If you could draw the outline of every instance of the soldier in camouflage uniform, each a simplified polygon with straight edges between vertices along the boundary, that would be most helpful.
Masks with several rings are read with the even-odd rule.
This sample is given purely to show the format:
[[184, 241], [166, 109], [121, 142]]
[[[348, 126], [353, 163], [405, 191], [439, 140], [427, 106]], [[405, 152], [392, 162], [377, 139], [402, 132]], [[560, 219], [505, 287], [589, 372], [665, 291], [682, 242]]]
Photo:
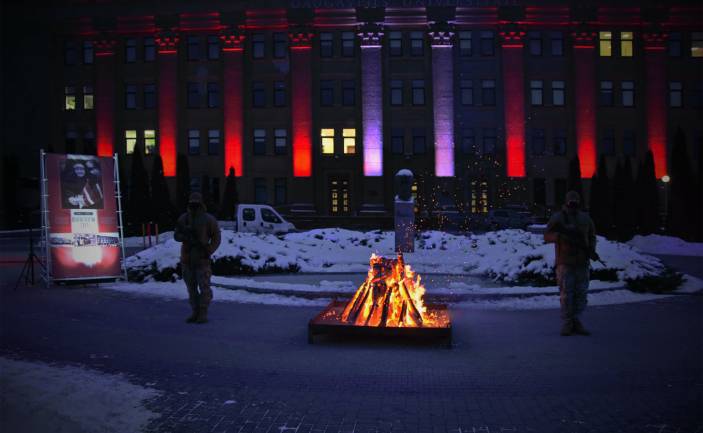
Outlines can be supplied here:
[[579, 210], [580, 198], [578, 193], [574, 191], [569, 191], [566, 196], [565, 204], [562, 210], [554, 214], [549, 220], [544, 238], [545, 242], [555, 243], [555, 257], [556, 277], [560, 290], [561, 317], [562, 323], [561, 336], [567, 336], [573, 333], [581, 335], [590, 335], [581, 322], [579, 316], [587, 306], [587, 294], [589, 282], [590, 259], [599, 260], [596, 250], [596, 240], [594, 224], [589, 215], [585, 212]]
[[211, 268], [210, 257], [218, 248], [221, 240], [219, 227], [216, 219], [207, 212], [200, 193], [192, 193], [189, 199], [187, 212], [180, 216], [176, 224], [174, 239], [182, 243], [181, 250], [181, 266], [183, 278], [187, 287], [192, 313], [185, 322], [202, 324], [207, 322], [207, 311], [212, 298], [212, 291], [210, 286]]

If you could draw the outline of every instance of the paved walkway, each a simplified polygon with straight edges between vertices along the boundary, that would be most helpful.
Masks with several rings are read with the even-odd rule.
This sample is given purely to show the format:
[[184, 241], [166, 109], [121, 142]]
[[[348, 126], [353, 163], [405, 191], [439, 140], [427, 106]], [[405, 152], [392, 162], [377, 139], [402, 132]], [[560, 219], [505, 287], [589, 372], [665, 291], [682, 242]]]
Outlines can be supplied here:
[[138, 297], [92, 288], [29, 288], [14, 292], [4, 287], [0, 301], [0, 356], [83, 365], [110, 373], [122, 372], [141, 385], [149, 384], [165, 393], [147, 405], [162, 416], [149, 426], [148, 432], [509, 432], [702, 433], [703, 425], [703, 296], [679, 296], [646, 303], [591, 308], [585, 318], [594, 336], [559, 338], [557, 311], [453, 311], [455, 349], [449, 350], [437, 346], [360, 340], [327, 340], [308, 346], [305, 326], [318, 309], [222, 303], [212, 305], [212, 322], [204, 327], [182, 323], [189, 310], [184, 302]]

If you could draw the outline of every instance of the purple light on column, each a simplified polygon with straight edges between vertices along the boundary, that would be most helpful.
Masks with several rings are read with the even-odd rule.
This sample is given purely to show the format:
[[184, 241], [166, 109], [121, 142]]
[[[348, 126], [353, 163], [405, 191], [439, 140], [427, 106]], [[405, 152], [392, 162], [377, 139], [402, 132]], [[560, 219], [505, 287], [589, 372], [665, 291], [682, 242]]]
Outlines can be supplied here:
[[454, 115], [453, 110], [454, 106], [453, 97], [453, 66], [451, 38], [451, 33], [437, 32], [445, 34], [441, 35], [430, 34], [433, 38], [432, 51], [433, 95], [433, 102], [435, 149], [435, 176], [440, 177], [449, 177], [454, 176]]
[[383, 176], [383, 140], [382, 71], [380, 38], [383, 34], [378, 32], [359, 33], [362, 39], [361, 48], [361, 83], [362, 89], [361, 93], [362, 111], [363, 143], [364, 176]]

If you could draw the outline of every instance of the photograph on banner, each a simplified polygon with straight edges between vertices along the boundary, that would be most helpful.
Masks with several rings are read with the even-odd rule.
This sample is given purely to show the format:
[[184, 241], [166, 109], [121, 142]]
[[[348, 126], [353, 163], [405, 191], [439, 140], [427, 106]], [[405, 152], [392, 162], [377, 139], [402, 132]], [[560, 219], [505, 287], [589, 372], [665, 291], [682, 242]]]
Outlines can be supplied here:
[[114, 176], [115, 162], [113, 158], [87, 155], [78, 155], [46, 154], [47, 200], [49, 228], [48, 233], [52, 280], [117, 278], [121, 276], [121, 241], [119, 233], [117, 211], [114, 190]]

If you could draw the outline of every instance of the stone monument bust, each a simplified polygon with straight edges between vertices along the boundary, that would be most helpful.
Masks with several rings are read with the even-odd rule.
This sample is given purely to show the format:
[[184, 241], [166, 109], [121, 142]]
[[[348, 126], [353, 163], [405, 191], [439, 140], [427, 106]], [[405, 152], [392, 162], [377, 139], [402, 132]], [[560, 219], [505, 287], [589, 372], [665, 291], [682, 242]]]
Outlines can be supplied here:
[[414, 178], [413, 174], [410, 170], [406, 169], [401, 169], [396, 173], [395, 178], [396, 200], [406, 201], [410, 201], [412, 197], [411, 191]]

